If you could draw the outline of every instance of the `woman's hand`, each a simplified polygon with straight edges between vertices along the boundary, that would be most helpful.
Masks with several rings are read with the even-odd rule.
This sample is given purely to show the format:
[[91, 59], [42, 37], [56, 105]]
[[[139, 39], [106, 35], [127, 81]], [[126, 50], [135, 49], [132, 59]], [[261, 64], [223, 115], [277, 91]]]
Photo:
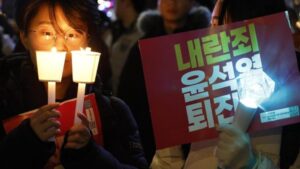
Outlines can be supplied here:
[[87, 145], [91, 137], [91, 134], [88, 126], [89, 124], [88, 120], [87, 119], [84, 115], [79, 113], [78, 116], [81, 119], [82, 123], [82, 124], [75, 125], [70, 129], [67, 140], [65, 146], [65, 148], [78, 149], [79, 149]]
[[60, 117], [60, 113], [56, 110], [55, 109], [60, 105], [57, 103], [55, 104], [49, 104], [42, 107], [37, 110], [30, 119], [30, 125], [33, 130], [41, 141], [46, 141], [50, 138], [53, 137], [59, 133], [60, 131], [59, 127], [61, 126], [60, 122], [55, 119], [59, 117]]

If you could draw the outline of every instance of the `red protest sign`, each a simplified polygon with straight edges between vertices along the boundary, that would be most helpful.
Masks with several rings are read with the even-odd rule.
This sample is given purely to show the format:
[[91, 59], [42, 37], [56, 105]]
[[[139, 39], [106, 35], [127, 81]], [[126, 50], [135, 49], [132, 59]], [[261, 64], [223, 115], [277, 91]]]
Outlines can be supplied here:
[[[300, 79], [291, 34], [284, 13], [277, 14], [221, 26], [214, 28], [210, 28], [142, 40], [139, 42], [150, 109], [157, 148], [162, 148], [174, 145], [216, 138], [215, 124], [232, 122], [235, 109], [237, 105], [239, 98], [237, 77], [250, 70], [262, 70], [266, 77], [254, 77], [263, 81], [268, 78], [274, 81], [274, 91], [261, 105], [249, 130], [253, 131], [277, 127], [293, 123], [300, 122], [299, 110], [300, 98], [297, 94], [297, 88], [300, 84]], [[268, 90], [272, 87], [266, 86], [263, 90]]]

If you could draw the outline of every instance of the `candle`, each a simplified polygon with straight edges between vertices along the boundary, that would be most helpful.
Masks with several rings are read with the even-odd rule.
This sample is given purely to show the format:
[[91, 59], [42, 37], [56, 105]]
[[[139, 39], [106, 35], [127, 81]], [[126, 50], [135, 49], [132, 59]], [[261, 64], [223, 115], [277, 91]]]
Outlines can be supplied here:
[[60, 82], [62, 77], [63, 69], [65, 58], [66, 52], [57, 52], [56, 48], [54, 47], [49, 51], [36, 51], [36, 55], [38, 72], [38, 76], [40, 81], [43, 81], [48, 82], [48, 103], [55, 103], [55, 82]]
[[55, 103], [56, 97], [55, 93], [56, 95], [56, 83], [54, 82], [49, 81], [48, 84], [48, 104], [53, 103]]
[[[53, 103], [55, 103], [56, 97], [56, 82], [60, 82], [62, 77], [63, 69], [65, 60], [66, 52], [58, 52], [54, 46], [50, 51], [36, 51], [36, 60], [37, 64], [38, 76], [39, 80], [44, 82], [48, 82], [48, 104]], [[50, 141], [55, 141], [54, 137], [47, 140]]]
[[84, 83], [78, 83], [77, 99], [76, 102], [75, 114], [74, 121], [75, 124], [79, 124], [81, 121], [78, 117], [78, 113], [84, 113], [82, 112], [83, 110], [84, 99], [85, 91], [86, 84]]
[[78, 117], [78, 113], [83, 113], [83, 107], [84, 101], [85, 89], [86, 83], [94, 83], [97, 72], [99, 62], [100, 58], [100, 53], [91, 51], [91, 48], [88, 47], [88, 48], [77, 51], [72, 51], [72, 73], [73, 81], [77, 83], [78, 83], [77, 99], [76, 104], [75, 114], [74, 123], [77, 124], [81, 122], [79, 118]]

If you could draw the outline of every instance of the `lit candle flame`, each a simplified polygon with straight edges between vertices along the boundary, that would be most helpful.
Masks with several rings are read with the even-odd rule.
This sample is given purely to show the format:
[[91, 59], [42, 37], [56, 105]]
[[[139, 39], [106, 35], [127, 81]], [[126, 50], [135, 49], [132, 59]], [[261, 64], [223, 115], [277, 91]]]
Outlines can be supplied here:
[[90, 47], [86, 47], [84, 50], [84, 48], [80, 48], [81, 51], [91, 52], [91, 48]]
[[56, 47], [52, 47], [51, 50], [51, 52], [57, 52], [57, 48]]

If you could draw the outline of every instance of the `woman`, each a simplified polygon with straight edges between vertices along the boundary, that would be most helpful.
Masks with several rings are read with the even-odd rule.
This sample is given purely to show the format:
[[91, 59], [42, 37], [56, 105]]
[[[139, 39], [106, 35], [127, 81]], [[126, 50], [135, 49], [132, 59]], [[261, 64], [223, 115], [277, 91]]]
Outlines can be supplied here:
[[[17, 23], [20, 30], [20, 38], [23, 44], [28, 51], [28, 55], [21, 54], [4, 59], [0, 61], [1, 82], [0, 91], [0, 102], [1, 118], [9, 117], [30, 110], [40, 107], [32, 117], [22, 122], [23, 123], [2, 139], [0, 143], [1, 168], [21, 168], [40, 169], [44, 167], [55, 150], [55, 143], [46, 141], [60, 132], [59, 128], [60, 124], [56, 119], [61, 115], [55, 109], [59, 104], [51, 104], [47, 105], [46, 94], [47, 88], [46, 84], [38, 81], [35, 50], [49, 50], [53, 47], [56, 47], [58, 51], [66, 51], [67, 54], [61, 83], [57, 83], [56, 100], [60, 102], [72, 98], [76, 97], [77, 86], [72, 82], [71, 50], [78, 50], [82, 47], [91, 47], [93, 51], [97, 51], [102, 53], [102, 59], [105, 58], [104, 48], [99, 36], [99, 14], [95, 0], [19, 0], [16, 18]], [[66, 136], [61, 153], [61, 162], [65, 168], [147, 168], [146, 162], [140, 141], [139, 134], [136, 123], [133, 118], [129, 109], [123, 101], [113, 97], [110, 98], [102, 95], [101, 84], [98, 77], [95, 84], [87, 87], [87, 92], [95, 92], [101, 115], [103, 132], [104, 146], [99, 146], [94, 143], [88, 128], [83, 124], [77, 125], [72, 127]], [[84, 115], [79, 117], [86, 122]]]

